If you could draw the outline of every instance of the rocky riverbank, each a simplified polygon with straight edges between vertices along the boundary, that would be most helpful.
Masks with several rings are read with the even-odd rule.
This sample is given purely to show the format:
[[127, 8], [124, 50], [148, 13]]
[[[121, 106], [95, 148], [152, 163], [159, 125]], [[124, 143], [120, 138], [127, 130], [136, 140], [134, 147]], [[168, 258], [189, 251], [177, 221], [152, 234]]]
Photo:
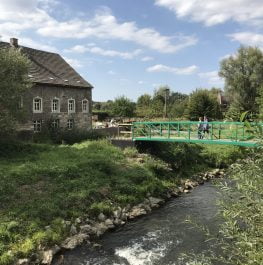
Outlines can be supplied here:
[[[168, 200], [191, 192], [191, 190], [207, 181], [216, 178], [222, 178], [225, 174], [224, 170], [218, 169], [212, 170], [214, 171], [198, 174], [190, 179], [182, 180], [181, 185], [173, 189], [168, 189], [166, 193], [161, 197], [154, 197], [149, 194], [142, 202], [134, 206], [128, 205], [122, 208], [118, 207], [109, 215], [107, 216], [101, 212], [95, 219], [87, 215], [77, 218], [73, 222], [64, 220], [63, 224], [69, 231], [70, 236], [64, 240], [61, 244], [57, 245], [50, 249], [41, 249], [31, 257], [26, 259], [19, 259], [15, 265], [32, 265], [41, 264], [50, 265], [52, 262], [54, 257], [58, 256], [56, 265], [63, 264], [63, 253], [66, 251], [72, 250], [82, 244], [90, 245], [90, 247], [100, 247], [95, 242], [96, 239], [102, 236], [105, 232], [113, 230], [120, 226], [124, 225], [128, 222], [148, 213], [164, 204]], [[49, 227], [45, 228], [49, 230]]]

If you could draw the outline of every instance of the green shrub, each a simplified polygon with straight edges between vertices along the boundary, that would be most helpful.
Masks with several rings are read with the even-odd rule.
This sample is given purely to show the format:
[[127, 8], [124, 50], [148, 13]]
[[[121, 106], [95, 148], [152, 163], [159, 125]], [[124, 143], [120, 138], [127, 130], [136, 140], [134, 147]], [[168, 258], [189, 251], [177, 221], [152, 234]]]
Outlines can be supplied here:
[[91, 214], [95, 215], [93, 216], [97, 216], [101, 213], [104, 213], [106, 215], [110, 215], [112, 213], [113, 209], [112, 204], [111, 206], [110, 202], [97, 202], [99, 203], [94, 203], [90, 206], [90, 210]]

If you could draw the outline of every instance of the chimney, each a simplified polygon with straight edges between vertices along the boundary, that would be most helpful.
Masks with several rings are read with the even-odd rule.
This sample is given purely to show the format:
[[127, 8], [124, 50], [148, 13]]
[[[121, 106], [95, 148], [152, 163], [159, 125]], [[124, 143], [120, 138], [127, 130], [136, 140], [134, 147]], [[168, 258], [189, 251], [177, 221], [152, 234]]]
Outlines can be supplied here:
[[17, 48], [18, 46], [18, 39], [16, 38], [10, 38], [10, 43], [11, 47], [13, 47]]

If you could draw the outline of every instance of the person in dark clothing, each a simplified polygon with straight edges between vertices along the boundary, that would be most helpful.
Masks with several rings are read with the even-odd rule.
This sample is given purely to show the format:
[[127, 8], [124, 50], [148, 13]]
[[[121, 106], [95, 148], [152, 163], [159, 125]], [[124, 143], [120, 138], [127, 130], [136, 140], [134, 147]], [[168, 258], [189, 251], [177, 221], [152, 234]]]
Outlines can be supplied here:
[[203, 124], [203, 132], [204, 136], [203, 134], [204, 137], [207, 132], [207, 135], [209, 135], [209, 126], [208, 119], [205, 115], [204, 117]]
[[203, 139], [203, 126], [202, 117], [199, 117], [198, 130], [198, 139]]

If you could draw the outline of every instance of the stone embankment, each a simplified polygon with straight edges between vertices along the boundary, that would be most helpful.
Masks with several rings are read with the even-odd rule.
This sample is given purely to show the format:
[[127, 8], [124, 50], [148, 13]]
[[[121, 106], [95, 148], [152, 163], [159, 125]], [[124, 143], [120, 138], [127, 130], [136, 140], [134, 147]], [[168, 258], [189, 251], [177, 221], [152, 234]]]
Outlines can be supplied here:
[[125, 224], [129, 221], [149, 213], [154, 209], [159, 207], [172, 197], [177, 197], [183, 194], [190, 193], [193, 188], [203, 184], [211, 179], [223, 177], [225, 174], [224, 170], [216, 169], [215, 170], [195, 176], [191, 179], [182, 180], [181, 185], [176, 188], [168, 190], [161, 198], [152, 197], [150, 194], [139, 204], [134, 206], [128, 205], [125, 208], [117, 207], [109, 217], [101, 213], [94, 220], [88, 216], [78, 217], [74, 222], [68, 221], [63, 221], [63, 225], [70, 231], [70, 236], [63, 241], [60, 245], [56, 245], [50, 249], [42, 249], [31, 259], [21, 259], [17, 261], [16, 265], [32, 265], [41, 264], [50, 265], [55, 255], [58, 256], [57, 264], [63, 264], [63, 252], [74, 249], [84, 243], [93, 247], [99, 247], [99, 244], [94, 243], [96, 239], [103, 235], [107, 231], [112, 230]]

